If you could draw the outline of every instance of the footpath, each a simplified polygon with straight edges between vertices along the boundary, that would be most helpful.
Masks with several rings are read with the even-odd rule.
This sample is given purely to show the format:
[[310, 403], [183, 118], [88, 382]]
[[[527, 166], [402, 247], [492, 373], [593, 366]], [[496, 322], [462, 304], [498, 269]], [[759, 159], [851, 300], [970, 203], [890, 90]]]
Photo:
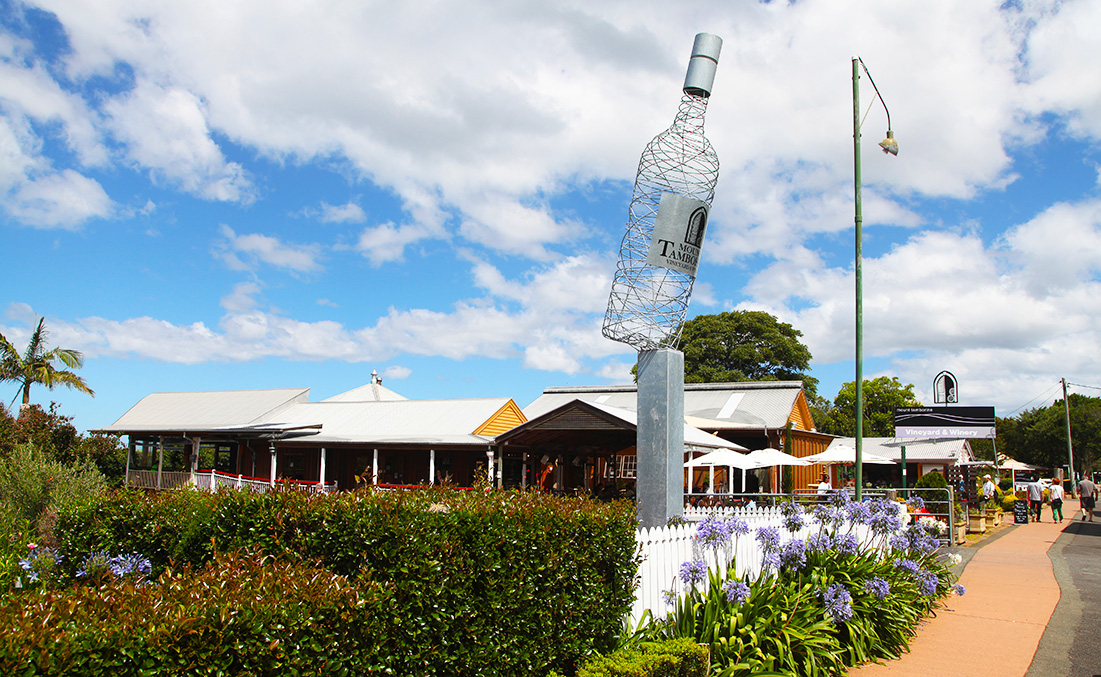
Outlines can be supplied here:
[[967, 589], [964, 596], [949, 596], [934, 617], [923, 622], [910, 644], [910, 651], [895, 660], [852, 668], [847, 674], [854, 677], [926, 677], [939, 674], [980, 674], [1004, 677], [1089, 677], [1101, 675], [1101, 642], [1097, 639], [1101, 614], [1101, 515], [1094, 515], [1094, 522], [1083, 522], [1078, 500], [1064, 501], [1065, 521], [1053, 523], [1049, 507], [1045, 505], [1042, 522], [1003, 527], [971, 546], [949, 549], [964, 556], [959, 583]]

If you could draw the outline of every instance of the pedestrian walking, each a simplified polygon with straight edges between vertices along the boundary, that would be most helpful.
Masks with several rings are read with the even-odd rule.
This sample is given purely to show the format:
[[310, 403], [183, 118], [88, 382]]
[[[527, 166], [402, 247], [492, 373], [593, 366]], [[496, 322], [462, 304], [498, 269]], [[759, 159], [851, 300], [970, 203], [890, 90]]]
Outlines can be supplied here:
[[1030, 510], [1034, 522], [1041, 522], [1041, 513], [1043, 501], [1043, 486], [1038, 478], [1032, 482], [1028, 484], [1027, 492]]
[[1050, 490], [1049, 496], [1052, 512], [1053, 521], [1058, 522], [1063, 522], [1063, 501], [1065, 493], [1060, 478], [1053, 478], [1052, 484]]
[[1082, 519], [1093, 522], [1093, 511], [1095, 507], [1098, 490], [1097, 486], [1087, 477], [1083, 477], [1078, 486], [1081, 506], [1083, 512]]

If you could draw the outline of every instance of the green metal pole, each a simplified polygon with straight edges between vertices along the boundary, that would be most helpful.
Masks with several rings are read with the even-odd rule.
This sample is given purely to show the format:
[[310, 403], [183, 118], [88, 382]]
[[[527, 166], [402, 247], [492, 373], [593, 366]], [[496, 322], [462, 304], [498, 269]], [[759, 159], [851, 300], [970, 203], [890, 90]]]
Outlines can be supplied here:
[[908, 492], [906, 491], [908, 487], [907, 478], [906, 453], [906, 446], [902, 444], [901, 449], [902, 481], [903, 497], [908, 499]]
[[855, 498], [859, 501], [862, 497], [863, 387], [862, 361], [863, 357], [862, 312], [862, 229], [860, 127], [859, 66], [859, 57], [853, 56], [852, 61], [854, 157], [855, 213], [855, 386], [856, 391], [855, 434]]

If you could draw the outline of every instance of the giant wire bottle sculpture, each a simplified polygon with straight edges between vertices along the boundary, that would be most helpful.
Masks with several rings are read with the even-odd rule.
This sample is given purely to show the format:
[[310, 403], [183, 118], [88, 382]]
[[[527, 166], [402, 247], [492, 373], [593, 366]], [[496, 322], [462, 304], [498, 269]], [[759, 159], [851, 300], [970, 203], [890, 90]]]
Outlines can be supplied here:
[[638, 167], [627, 227], [622, 243], [603, 327], [603, 334], [608, 338], [629, 344], [641, 350], [675, 347], [687, 310], [719, 170], [718, 158], [704, 132], [704, 117], [717, 66], [722, 39], [702, 32], [696, 36], [683, 89], [683, 97], [673, 124], [649, 143], [643, 152]]

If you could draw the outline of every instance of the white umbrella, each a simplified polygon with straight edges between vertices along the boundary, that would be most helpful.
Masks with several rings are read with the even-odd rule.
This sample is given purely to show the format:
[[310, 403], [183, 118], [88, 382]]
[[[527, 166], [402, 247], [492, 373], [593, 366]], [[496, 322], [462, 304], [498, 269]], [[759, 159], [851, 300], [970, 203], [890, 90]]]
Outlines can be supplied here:
[[788, 465], [795, 466], [805, 466], [812, 465], [812, 463], [803, 459], [785, 453], [771, 448], [755, 450], [748, 455], [749, 458], [756, 462], [759, 467], [764, 467]]
[[[805, 457], [805, 460], [818, 464], [826, 465], [844, 463], [855, 463], [855, 447], [835, 445], [820, 453]], [[894, 464], [893, 460], [872, 453], [862, 452], [861, 459], [863, 464]]]
[[684, 466], [715, 465], [733, 467], [745, 470], [760, 467], [760, 465], [754, 461], [748, 455], [732, 450], [724, 449], [711, 452], [686, 462]]
[[[709, 494], [714, 492], [714, 466], [721, 466], [731, 468], [738, 468], [742, 470], [742, 486], [745, 487], [746, 475], [746, 470], [760, 467], [757, 463], [749, 459], [748, 455], [729, 449], [721, 449], [690, 460], [684, 464], [685, 467], [704, 466], [711, 466], [712, 468], [709, 486]], [[732, 491], [732, 486], [727, 489]]]

